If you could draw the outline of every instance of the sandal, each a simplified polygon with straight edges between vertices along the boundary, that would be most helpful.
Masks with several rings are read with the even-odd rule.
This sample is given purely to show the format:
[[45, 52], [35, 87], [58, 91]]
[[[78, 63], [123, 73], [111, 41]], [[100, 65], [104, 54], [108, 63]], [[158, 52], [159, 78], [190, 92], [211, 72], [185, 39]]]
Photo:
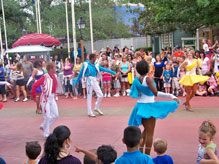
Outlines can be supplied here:
[[36, 114], [42, 114], [42, 111], [36, 110]]

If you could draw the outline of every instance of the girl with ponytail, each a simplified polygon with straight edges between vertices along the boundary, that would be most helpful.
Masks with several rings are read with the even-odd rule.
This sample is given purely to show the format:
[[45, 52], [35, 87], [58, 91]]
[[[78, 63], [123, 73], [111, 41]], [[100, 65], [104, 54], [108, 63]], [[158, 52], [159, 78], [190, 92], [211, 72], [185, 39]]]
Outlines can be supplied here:
[[44, 154], [45, 156], [41, 158], [39, 164], [69, 164], [67, 163], [76, 164], [81, 164], [80, 160], [77, 158], [70, 155], [71, 144], [71, 140], [70, 137], [71, 133], [68, 127], [62, 125], [55, 128], [52, 134], [49, 135], [45, 143], [44, 148]]

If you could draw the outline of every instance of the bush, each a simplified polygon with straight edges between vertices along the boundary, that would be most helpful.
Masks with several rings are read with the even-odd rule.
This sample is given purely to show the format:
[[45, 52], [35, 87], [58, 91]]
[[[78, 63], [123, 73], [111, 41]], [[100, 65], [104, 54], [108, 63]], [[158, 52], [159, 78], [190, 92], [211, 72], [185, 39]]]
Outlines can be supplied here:
[[147, 51], [152, 51], [152, 47], [139, 47], [138, 49], [137, 47], [135, 51], [139, 51], [140, 49], [144, 49], [145, 53]]

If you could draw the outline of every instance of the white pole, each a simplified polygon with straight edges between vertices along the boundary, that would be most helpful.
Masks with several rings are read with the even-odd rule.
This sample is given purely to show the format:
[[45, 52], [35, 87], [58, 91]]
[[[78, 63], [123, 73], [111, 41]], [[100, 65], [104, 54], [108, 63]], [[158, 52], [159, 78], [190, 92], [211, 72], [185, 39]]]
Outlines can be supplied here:
[[3, 0], [1, 0], [2, 10], [3, 24], [4, 28], [5, 40], [6, 48], [6, 52], [8, 50], [7, 37], [6, 25], [5, 20], [5, 16], [4, 9]]
[[38, 2], [37, 1], [39, 0], [35, 0], [35, 5], [36, 19], [37, 29], [37, 33], [39, 33], [39, 25], [38, 12]]
[[68, 3], [66, 0], [65, 4], [66, 14], [66, 24], [67, 36], [67, 40], [68, 54], [69, 59], [70, 57], [70, 49], [69, 36], [69, 30], [68, 17], [68, 10], [67, 3]]
[[40, 11], [40, 0], [36, 1], [38, 2], [38, 10], [39, 24], [39, 33], [41, 34], [42, 33], [41, 26], [41, 18], [40, 14], [41, 16]]
[[74, 3], [75, 5], [74, 0], [71, 1], [72, 15], [72, 22], [73, 36], [73, 40], [74, 54], [74, 64], [76, 64], [76, 60], [78, 52], [77, 52], [76, 37], [76, 33], [75, 22], [75, 18], [74, 5]]
[[93, 32], [92, 19], [92, 11], [91, 6], [92, 8], [91, 4], [91, 0], [89, 0], [89, 10], [90, 24], [90, 29], [91, 43], [91, 50], [93, 54], [94, 49], [93, 44]]
[[0, 25], [0, 37], [1, 51], [1, 60], [3, 63], [3, 53], [4, 49], [3, 51], [3, 45], [1, 44], [3, 44], [2, 40], [1, 27]]

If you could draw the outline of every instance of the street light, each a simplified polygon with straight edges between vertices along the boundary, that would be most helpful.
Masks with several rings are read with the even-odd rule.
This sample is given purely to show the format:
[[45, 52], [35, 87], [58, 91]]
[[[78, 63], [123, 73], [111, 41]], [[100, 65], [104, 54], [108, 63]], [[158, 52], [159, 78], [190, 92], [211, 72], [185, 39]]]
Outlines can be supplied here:
[[80, 18], [77, 22], [78, 27], [80, 31], [80, 40], [81, 50], [81, 54], [82, 62], [84, 62], [84, 47], [83, 38], [82, 34], [81, 29], [84, 29], [86, 24], [86, 23], [82, 16], [80, 16]]

